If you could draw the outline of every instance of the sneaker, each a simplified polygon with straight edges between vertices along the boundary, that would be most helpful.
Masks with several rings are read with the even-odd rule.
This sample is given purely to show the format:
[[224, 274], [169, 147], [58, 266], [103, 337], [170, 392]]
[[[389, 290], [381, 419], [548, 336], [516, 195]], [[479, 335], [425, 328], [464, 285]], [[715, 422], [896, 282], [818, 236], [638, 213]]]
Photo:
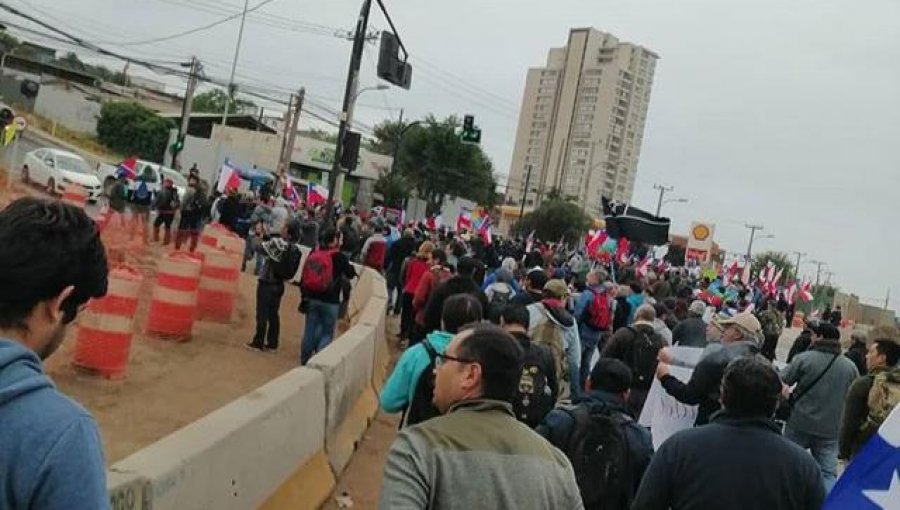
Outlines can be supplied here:
[[252, 351], [261, 352], [265, 352], [265, 348], [258, 345], [253, 342], [251, 342], [249, 343], [244, 344], [245, 349]]
[[277, 354], [278, 350], [278, 348], [264, 347], [262, 351], [268, 354]]

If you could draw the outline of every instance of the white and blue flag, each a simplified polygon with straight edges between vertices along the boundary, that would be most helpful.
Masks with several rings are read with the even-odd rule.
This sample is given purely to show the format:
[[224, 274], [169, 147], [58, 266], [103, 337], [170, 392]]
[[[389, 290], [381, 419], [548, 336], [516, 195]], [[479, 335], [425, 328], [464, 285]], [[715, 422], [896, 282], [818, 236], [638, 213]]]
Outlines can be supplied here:
[[896, 406], [877, 432], [856, 456], [840, 478], [824, 504], [823, 509], [900, 510], [900, 406]]

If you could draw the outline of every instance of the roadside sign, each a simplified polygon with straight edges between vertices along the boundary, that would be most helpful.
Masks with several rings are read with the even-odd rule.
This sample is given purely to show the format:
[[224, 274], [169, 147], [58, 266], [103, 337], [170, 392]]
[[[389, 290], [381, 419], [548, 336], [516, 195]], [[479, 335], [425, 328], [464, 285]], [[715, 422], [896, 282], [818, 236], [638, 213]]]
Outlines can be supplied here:
[[16, 116], [13, 121], [18, 131], [23, 131], [26, 129], [27, 125], [27, 121], [25, 117], [20, 116]]

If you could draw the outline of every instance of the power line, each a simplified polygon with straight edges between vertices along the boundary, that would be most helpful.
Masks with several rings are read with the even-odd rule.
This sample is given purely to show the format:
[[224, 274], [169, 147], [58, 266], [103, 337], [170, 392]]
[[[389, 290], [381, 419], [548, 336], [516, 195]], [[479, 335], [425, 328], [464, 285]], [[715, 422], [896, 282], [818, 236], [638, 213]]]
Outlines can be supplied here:
[[[119, 46], [133, 46], [149, 44], [175, 39], [212, 28], [238, 18], [242, 16], [244, 12], [240, 12], [201, 26], [181, 32], [165, 36], [138, 41], [121, 42], [115, 41], [98, 41], [97, 44], [115, 44]], [[247, 13], [251, 13], [276, 0], [263, 0], [251, 8], [247, 9]]]

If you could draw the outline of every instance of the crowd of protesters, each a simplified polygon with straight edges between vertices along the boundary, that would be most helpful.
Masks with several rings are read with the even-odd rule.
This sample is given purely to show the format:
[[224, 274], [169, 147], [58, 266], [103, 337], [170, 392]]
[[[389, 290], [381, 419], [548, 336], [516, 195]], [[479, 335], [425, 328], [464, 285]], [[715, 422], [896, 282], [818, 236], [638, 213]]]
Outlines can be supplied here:
[[[839, 309], [806, 320], [788, 355], [779, 354], [794, 309], [780, 292], [773, 295], [764, 285], [690, 269], [640, 265], [636, 260], [598, 263], [577, 249], [538, 243], [530, 249], [526, 240], [495, 240], [487, 244], [481, 236], [430, 230], [421, 225], [409, 225], [388, 241], [385, 272], [391, 298], [387, 313], [399, 314], [402, 354], [380, 397], [383, 410], [402, 414], [401, 431], [386, 458], [381, 508], [495, 507], [500, 508], [819, 508], [839, 476], [839, 462], [848, 462], [900, 401], [900, 336], [894, 329], [876, 330], [842, 346]], [[675, 400], [698, 409], [694, 427], [671, 436], [655, 453], [649, 430], [637, 422], [654, 379]], [[671, 366], [681, 364], [671, 345], [703, 350], [688, 380], [671, 376]], [[727, 299], [709, 299], [711, 287]], [[548, 451], [541, 437], [557, 449]]]

